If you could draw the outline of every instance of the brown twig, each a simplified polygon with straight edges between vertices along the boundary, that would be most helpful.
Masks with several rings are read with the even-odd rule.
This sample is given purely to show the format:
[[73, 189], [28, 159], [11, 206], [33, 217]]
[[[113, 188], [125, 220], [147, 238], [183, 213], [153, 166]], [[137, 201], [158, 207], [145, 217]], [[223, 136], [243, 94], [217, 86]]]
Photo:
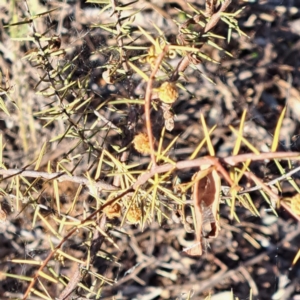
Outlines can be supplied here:
[[[78, 284], [82, 278], [81, 266], [78, 264], [75, 271], [72, 275], [67, 285], [60, 294], [58, 298], [58, 300], [66, 300], [71, 299], [71, 296], [75, 289], [77, 288]], [[104, 215], [103, 214], [99, 223], [100, 228], [104, 231], [106, 231], [106, 216]], [[104, 241], [106, 237], [102, 236], [101, 235], [101, 240], [97, 244], [97, 249], [99, 249]], [[96, 235], [100, 235], [99, 231], [95, 230]], [[98, 240], [98, 237], [95, 239], [93, 240]], [[88, 250], [91, 251], [91, 250], [92, 249]]]
[[78, 284], [82, 277], [80, 269], [80, 266], [78, 265], [75, 271], [71, 277], [67, 285], [61, 293], [58, 298], [58, 300], [66, 300], [70, 299], [71, 295]]
[[150, 112], [151, 105], [152, 87], [155, 77], [156, 74], [163, 59], [169, 48], [168, 46], [165, 46], [163, 50], [159, 55], [156, 60], [156, 62], [148, 81], [145, 96], [145, 114], [147, 133], [148, 134], [150, 147], [152, 164], [152, 168], [156, 168], [156, 159], [155, 154], [154, 141], [151, 123]]
[[[267, 186], [274, 185], [278, 182], [284, 180], [284, 179], [289, 180], [288, 176], [289, 177], [296, 173], [300, 171], [300, 166], [298, 166], [290, 171], [270, 181], [265, 183]], [[260, 190], [261, 188], [260, 186], [256, 186], [244, 190], [239, 193], [240, 194], [248, 193], [253, 191]]]
[[225, 11], [231, 2], [231, 0], [225, 0], [222, 4], [220, 8], [217, 12], [213, 14], [209, 21], [206, 25], [204, 31], [206, 33], [212, 29], [212, 28], [216, 26], [216, 25], [219, 21], [221, 17], [221, 13]]
[[242, 265], [239, 271], [244, 277], [248, 283], [252, 291], [252, 295], [256, 297], [257, 296], [259, 295], [259, 291], [257, 286], [254, 280], [248, 270], [243, 266]]
[[[268, 160], [277, 158], [280, 159], [284, 159], [290, 157], [295, 157], [299, 156], [300, 159], [300, 157], [299, 153], [293, 152], [270, 152], [266, 153], [261, 153], [257, 155], [258, 154], [249, 153], [231, 156], [224, 158], [222, 161], [227, 164], [233, 166], [239, 163], [247, 161], [248, 159], [253, 161], [260, 160]], [[285, 153], [287, 154], [286, 158], [284, 154]], [[288, 155], [292, 154], [291, 155], [291, 156]]]
[[[220, 159], [220, 158], [210, 156], [189, 160], [180, 161], [175, 164], [165, 164], [151, 169], [140, 176], [132, 186], [134, 190], [145, 183], [156, 174], [166, 173], [176, 169], [179, 170], [192, 168], [203, 165], [215, 165], [226, 181], [231, 185], [233, 184], [232, 180], [226, 176], [226, 172], [221, 163], [227, 164], [233, 166], [238, 163], [243, 162], [249, 159], [255, 161], [270, 159], [281, 159], [300, 158], [300, 153], [296, 152], [270, 152], [272, 153], [250, 154], [243, 154]], [[69, 181], [88, 186], [92, 184], [96, 187], [102, 190], [113, 191], [118, 190], [118, 188], [103, 181], [99, 181], [91, 183], [91, 181], [84, 177], [80, 176], [71, 176], [67, 175], [62, 172], [50, 173], [30, 170], [18, 169], [0, 169], [0, 175], [4, 175], [10, 177], [18, 175], [26, 177], [36, 178], [40, 177], [49, 180], [57, 179], [59, 181]], [[2, 181], [7, 178], [2, 178]]]
[[251, 172], [248, 172], [248, 171], [244, 173], [245, 176], [249, 178], [258, 185], [272, 198], [278, 203], [279, 200], [280, 202], [280, 197], [274, 192], [260, 179]]
[[[38, 178], [38, 177], [49, 180], [53, 180], [56, 179], [61, 182], [66, 181], [68, 181], [88, 186], [91, 184], [91, 181], [84, 177], [80, 176], [74, 176], [66, 175], [64, 172], [60, 172], [50, 173], [38, 171], [19, 169], [3, 169], [1, 170], [0, 171], [0, 175], [4, 175], [9, 177], [12, 177], [18, 175], [26, 177], [34, 178]], [[118, 190], [118, 188], [102, 181], [97, 181], [96, 183], [95, 181], [95, 186], [101, 190], [107, 190], [111, 191]], [[8, 179], [7, 177], [6, 178], [2, 178], [1, 181]]]
[[187, 160], [178, 162], [175, 164], [167, 164], [156, 167], [145, 173], [139, 177], [132, 187], [135, 189], [146, 182], [156, 174], [164, 173], [169, 172], [173, 169], [175, 170], [179, 170], [193, 168], [197, 166], [206, 165], [216, 165], [216, 161], [219, 160], [220, 162], [234, 166], [236, 163], [243, 162], [249, 159], [253, 161], [266, 160], [264, 159], [276, 158], [285, 159], [294, 158], [298, 157], [300, 160], [300, 153], [290, 152], [271, 152], [273, 153], [249, 154], [243, 154], [220, 159], [216, 157], [205, 157], [199, 158], [192, 160]]

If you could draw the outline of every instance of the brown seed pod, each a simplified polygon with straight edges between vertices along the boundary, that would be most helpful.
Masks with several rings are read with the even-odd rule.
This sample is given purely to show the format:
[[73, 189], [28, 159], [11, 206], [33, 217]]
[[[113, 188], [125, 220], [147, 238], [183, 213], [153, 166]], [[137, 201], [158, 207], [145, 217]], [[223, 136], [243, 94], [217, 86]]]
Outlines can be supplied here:
[[209, 237], [213, 238], [217, 237], [220, 229], [218, 217], [219, 200], [220, 196], [221, 186], [221, 180], [219, 175], [215, 169], [211, 167], [207, 166], [201, 166], [201, 170], [194, 175], [193, 180], [195, 180], [193, 188], [193, 196], [196, 221], [196, 240], [195, 246], [184, 250], [186, 253], [192, 256], [198, 256], [202, 255], [202, 247], [203, 231], [205, 223], [209, 223], [209, 231], [205, 238]]
[[108, 219], [112, 219], [116, 217], [120, 217], [121, 215], [121, 208], [120, 204], [116, 203], [112, 204], [114, 205], [110, 205], [104, 208], [103, 211], [105, 215], [106, 215]]

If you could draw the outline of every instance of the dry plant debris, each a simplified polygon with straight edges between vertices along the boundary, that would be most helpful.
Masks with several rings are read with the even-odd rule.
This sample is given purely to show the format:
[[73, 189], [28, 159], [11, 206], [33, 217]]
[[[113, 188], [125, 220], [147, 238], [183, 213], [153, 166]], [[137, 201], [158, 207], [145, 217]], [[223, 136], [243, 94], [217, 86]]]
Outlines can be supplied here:
[[99, 0], [75, 1], [35, 1], [22, 0], [0, 2], [0, 264], [0, 299], [201, 299], [298, 299], [300, 286], [299, 277], [300, 210], [299, 205], [299, 127], [300, 111], [299, 42], [300, 3], [292, 1], [288, 4], [275, 0], [242, 1], [238, 0], [144, 1]]

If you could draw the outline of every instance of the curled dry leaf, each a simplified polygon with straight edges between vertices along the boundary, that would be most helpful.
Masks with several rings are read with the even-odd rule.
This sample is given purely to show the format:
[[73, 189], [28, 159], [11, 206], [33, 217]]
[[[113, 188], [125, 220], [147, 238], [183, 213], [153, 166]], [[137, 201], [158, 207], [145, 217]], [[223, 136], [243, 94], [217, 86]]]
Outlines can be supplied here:
[[195, 181], [193, 188], [193, 197], [195, 213], [196, 220], [195, 221], [196, 225], [195, 229], [196, 233], [196, 243], [193, 247], [183, 250], [188, 254], [192, 256], [198, 256], [202, 255], [202, 249], [203, 227], [205, 225], [208, 223], [210, 225], [209, 232], [203, 237], [207, 238], [211, 237], [216, 238], [220, 229], [218, 218], [218, 214], [219, 202], [221, 187], [221, 182], [220, 177], [214, 167], [205, 166], [201, 166], [201, 170], [193, 176], [193, 181]]

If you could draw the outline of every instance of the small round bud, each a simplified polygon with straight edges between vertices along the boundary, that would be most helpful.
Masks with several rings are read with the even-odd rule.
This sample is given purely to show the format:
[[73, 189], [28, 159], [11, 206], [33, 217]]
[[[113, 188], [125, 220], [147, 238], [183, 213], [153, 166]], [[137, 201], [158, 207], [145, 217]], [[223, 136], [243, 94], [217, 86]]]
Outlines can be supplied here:
[[298, 215], [300, 215], [300, 194], [296, 194], [291, 200], [292, 200], [291, 203], [291, 208], [294, 213]]
[[126, 216], [129, 223], [134, 224], [138, 223], [141, 219], [142, 215], [142, 213], [141, 209], [137, 206], [133, 204], [128, 211]]
[[164, 82], [157, 90], [158, 92], [158, 96], [162, 102], [172, 104], [170, 103], [174, 103], [177, 100], [178, 96], [178, 90], [175, 84], [175, 83], [168, 82]]
[[150, 154], [150, 147], [149, 138], [147, 134], [144, 133], [140, 133], [136, 135], [133, 140], [134, 147], [139, 153], [144, 154]]

